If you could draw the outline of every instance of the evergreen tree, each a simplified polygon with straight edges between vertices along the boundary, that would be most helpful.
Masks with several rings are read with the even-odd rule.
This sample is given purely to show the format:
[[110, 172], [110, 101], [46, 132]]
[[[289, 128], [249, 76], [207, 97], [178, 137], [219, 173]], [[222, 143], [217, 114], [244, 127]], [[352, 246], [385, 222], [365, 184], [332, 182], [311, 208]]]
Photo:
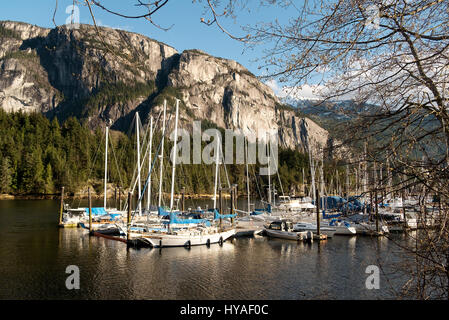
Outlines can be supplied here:
[[45, 170], [45, 192], [48, 193], [54, 193], [55, 189], [54, 188], [54, 183], [53, 179], [52, 168], [50, 163], [48, 163]]
[[10, 166], [10, 162], [8, 157], [4, 157], [1, 164], [0, 171], [0, 193], [8, 193], [11, 191], [12, 175], [12, 170]]

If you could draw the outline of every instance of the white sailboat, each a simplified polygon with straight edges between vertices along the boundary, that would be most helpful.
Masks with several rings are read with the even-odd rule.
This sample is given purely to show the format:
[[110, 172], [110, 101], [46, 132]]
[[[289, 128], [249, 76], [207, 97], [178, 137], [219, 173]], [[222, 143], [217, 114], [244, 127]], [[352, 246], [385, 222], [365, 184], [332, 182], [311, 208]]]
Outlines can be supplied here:
[[[174, 210], [174, 187], [176, 167], [176, 162], [177, 152], [173, 152], [172, 180], [171, 185], [171, 193], [169, 213], [169, 219], [164, 228], [159, 225], [146, 231], [137, 233], [130, 233], [130, 238], [136, 242], [148, 245], [152, 247], [171, 247], [186, 246], [207, 245], [215, 243], [221, 243], [232, 237], [235, 233], [235, 229], [224, 230], [220, 230], [215, 226], [211, 226], [210, 222], [204, 219], [179, 219], [175, 216], [178, 212]], [[177, 141], [179, 106], [179, 100], [177, 100], [176, 105], [174, 140], [174, 150], [177, 150]], [[193, 226], [183, 228], [179, 228], [178, 225], [186, 225], [191, 223]], [[159, 203], [161, 203], [161, 188], [159, 194]], [[162, 130], [165, 132], [165, 122]], [[164, 116], [165, 114], [165, 103], [164, 105]], [[139, 202], [142, 201], [140, 197]]]
[[[103, 207], [92, 208], [92, 213], [93, 225], [95, 225], [94, 229], [98, 229], [102, 226], [122, 217], [124, 213], [116, 208], [107, 208], [107, 189], [108, 167], [108, 155], [109, 133], [109, 128], [110, 127], [106, 126], [105, 131], [105, 137], [104, 176], [104, 196]], [[76, 224], [77, 226], [86, 227], [89, 223], [89, 208], [85, 207], [71, 208], [66, 206], [63, 216], [63, 220], [64, 224], [70, 225], [74, 226]]]

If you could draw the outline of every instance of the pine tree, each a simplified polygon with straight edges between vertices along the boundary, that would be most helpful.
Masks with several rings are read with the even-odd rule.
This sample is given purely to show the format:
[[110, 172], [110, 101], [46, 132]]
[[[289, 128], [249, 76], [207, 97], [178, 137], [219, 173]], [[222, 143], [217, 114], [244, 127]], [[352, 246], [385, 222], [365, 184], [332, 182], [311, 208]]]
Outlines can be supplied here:
[[49, 163], [48, 163], [45, 170], [45, 192], [48, 193], [54, 193], [55, 189], [54, 188], [53, 176], [51, 164]]
[[12, 175], [12, 170], [10, 164], [9, 158], [8, 157], [4, 157], [1, 164], [0, 171], [0, 192], [3, 193], [8, 193], [11, 191]]

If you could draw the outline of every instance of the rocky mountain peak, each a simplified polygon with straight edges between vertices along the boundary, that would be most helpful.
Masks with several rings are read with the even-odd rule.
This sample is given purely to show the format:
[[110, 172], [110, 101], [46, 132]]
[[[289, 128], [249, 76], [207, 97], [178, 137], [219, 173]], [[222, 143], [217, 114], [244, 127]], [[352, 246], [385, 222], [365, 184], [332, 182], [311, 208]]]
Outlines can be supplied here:
[[47, 29], [19, 22], [2, 21], [0, 25], [0, 106], [9, 111], [23, 110], [27, 112], [42, 112], [51, 117], [55, 115], [62, 119], [73, 116], [86, 120], [91, 128], [112, 123], [112, 128], [127, 130], [135, 112], [139, 111], [144, 120], [151, 114], [158, 114], [165, 98], [172, 107], [176, 98], [181, 100], [181, 126], [191, 127], [192, 120], [201, 120], [214, 123], [220, 127], [241, 131], [245, 134], [272, 131], [279, 133], [281, 146], [305, 151], [309, 147], [315, 148], [327, 146], [329, 139], [328, 132], [309, 119], [300, 117], [296, 110], [282, 105], [272, 90], [244, 67], [235, 61], [212, 56], [200, 50], [189, 50], [179, 53], [171, 46], [135, 33], [108, 28], [81, 25], [79, 29], [69, 29], [64, 26]]

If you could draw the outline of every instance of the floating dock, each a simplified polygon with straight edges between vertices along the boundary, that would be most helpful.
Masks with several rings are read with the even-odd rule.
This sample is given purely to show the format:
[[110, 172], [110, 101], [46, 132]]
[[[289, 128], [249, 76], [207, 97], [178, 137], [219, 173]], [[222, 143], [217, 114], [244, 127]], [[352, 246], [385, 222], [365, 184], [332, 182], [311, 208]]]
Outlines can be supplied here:
[[263, 229], [255, 228], [236, 228], [236, 231], [233, 237], [235, 238], [242, 237], [251, 237], [256, 235], [260, 235], [263, 233]]
[[317, 241], [327, 240], [328, 236], [325, 234], [318, 234], [314, 233], [313, 236], [313, 240], [319, 240]]

